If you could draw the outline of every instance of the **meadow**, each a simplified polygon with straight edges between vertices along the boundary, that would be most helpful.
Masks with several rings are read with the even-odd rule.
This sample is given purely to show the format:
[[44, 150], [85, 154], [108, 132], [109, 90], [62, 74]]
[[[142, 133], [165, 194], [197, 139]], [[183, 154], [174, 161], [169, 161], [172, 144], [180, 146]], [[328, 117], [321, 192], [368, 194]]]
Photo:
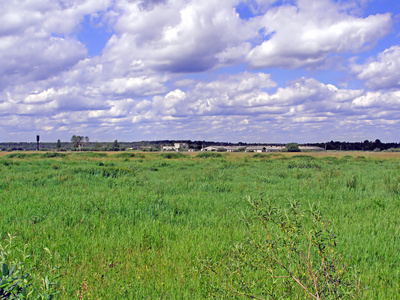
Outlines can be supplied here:
[[[271, 281], [262, 281], [269, 276], [265, 270], [245, 266], [237, 254], [247, 243], [253, 232], [262, 232], [262, 224], [256, 221], [252, 201], [261, 201], [284, 211], [294, 202], [305, 212], [315, 204], [335, 237], [335, 252], [340, 255], [356, 289], [343, 298], [374, 299], [400, 299], [400, 153], [322, 153], [282, 154], [226, 153], [215, 156], [200, 157], [198, 153], [175, 154], [126, 152], [120, 153], [101, 153], [95, 152], [69, 153], [1, 152], [0, 160], [0, 243], [5, 246], [8, 232], [15, 237], [12, 242], [16, 248], [31, 255], [26, 263], [31, 268], [32, 286], [38, 292], [45, 289], [44, 276], [57, 283], [52, 288], [57, 299], [170, 299], [241, 298], [240, 293], [232, 289], [229, 280], [236, 280], [239, 273], [243, 291], [261, 299], [274, 299], [274, 295], [267, 293]], [[290, 299], [306, 299], [299, 289], [282, 287]], [[246, 251], [256, 260], [258, 253]]]

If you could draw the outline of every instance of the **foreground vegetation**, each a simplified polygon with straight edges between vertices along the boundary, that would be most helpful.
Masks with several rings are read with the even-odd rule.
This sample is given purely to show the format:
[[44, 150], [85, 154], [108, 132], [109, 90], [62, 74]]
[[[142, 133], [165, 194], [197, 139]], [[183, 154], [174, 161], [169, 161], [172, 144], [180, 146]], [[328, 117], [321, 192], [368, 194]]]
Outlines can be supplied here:
[[[31, 277], [23, 278], [31, 295], [45, 298], [54, 292], [57, 299], [122, 299], [137, 298], [158, 299], [256, 297], [264, 299], [331, 298], [398, 299], [400, 294], [399, 208], [400, 192], [400, 156], [395, 153], [337, 155], [324, 153], [303, 155], [283, 154], [188, 154], [164, 155], [156, 153], [48, 153], [12, 153], [0, 157], [0, 242], [5, 249], [12, 238], [13, 248], [23, 250], [22, 261]], [[17, 257], [22, 252], [15, 250], [13, 255]], [[293, 271], [288, 273], [281, 265]]]

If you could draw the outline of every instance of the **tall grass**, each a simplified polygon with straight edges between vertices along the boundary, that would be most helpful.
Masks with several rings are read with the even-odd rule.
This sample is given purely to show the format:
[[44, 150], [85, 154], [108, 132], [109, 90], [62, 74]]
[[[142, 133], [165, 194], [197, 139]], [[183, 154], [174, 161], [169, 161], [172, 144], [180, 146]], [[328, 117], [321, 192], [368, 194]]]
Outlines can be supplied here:
[[[134, 156], [104, 155], [85, 153], [56, 157], [33, 156], [29, 157], [2, 157], [0, 162], [0, 235], [2, 239], [9, 233], [16, 235], [21, 246], [28, 243], [37, 272], [46, 273], [48, 255], [44, 249], [49, 249], [52, 254], [52, 265], [59, 266], [61, 276], [58, 280], [59, 298], [65, 299], [78, 298], [92, 299], [167, 298], [206, 298], [225, 294], [223, 280], [204, 276], [201, 261], [210, 260], [223, 264], [228, 263], [236, 246], [247, 239], [249, 231], [244, 220], [255, 214], [245, 199], [263, 197], [279, 208], [295, 200], [303, 209], [314, 203], [318, 204], [337, 236], [337, 249], [350, 269], [359, 275], [362, 299], [396, 299], [399, 292], [399, 226], [400, 206], [399, 182], [400, 160], [395, 158], [353, 157], [326, 157], [279, 155], [254, 158], [250, 154], [238, 156], [226, 154], [216, 159], [201, 159], [191, 156], [165, 158], [158, 155]], [[261, 293], [263, 286], [258, 284], [254, 292]], [[242, 274], [250, 280], [258, 274]]]

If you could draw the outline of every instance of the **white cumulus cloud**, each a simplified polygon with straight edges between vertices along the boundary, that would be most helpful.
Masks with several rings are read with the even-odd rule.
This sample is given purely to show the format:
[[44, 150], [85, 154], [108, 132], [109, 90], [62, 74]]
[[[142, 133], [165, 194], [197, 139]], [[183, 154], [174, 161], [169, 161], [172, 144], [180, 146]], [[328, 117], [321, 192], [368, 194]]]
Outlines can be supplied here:
[[373, 89], [385, 89], [400, 88], [400, 46], [396, 45], [387, 49], [379, 54], [376, 60], [370, 59], [369, 61], [362, 65], [353, 64], [352, 67], [353, 72], [357, 73], [357, 77], [362, 80], [365, 80], [368, 86]]
[[266, 40], [252, 49], [247, 57], [251, 66], [255, 68], [275, 67], [294, 68], [312, 66], [320, 64], [332, 53], [341, 53], [349, 51], [359, 52], [366, 46], [385, 36], [391, 28], [391, 14], [372, 15], [365, 18], [357, 17], [340, 11], [340, 6], [333, 2], [326, 0], [315, 1], [307, 0], [299, 0], [297, 5], [284, 5], [271, 9], [262, 17], [260, 22], [264, 29]]

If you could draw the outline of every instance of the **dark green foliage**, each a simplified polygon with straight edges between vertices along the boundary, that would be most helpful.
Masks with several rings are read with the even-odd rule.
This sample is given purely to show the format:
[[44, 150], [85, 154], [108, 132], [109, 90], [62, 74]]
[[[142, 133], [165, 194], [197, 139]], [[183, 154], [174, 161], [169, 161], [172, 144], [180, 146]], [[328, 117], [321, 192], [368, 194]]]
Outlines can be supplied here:
[[14, 152], [16, 153], [12, 153], [6, 156], [8, 158], [26, 159], [43, 158], [56, 158], [58, 157], [63, 158], [67, 157], [67, 154], [63, 153], [54, 152], [36, 153], [28, 153]]
[[63, 153], [55, 152], [45, 152], [47, 153], [43, 153], [42, 156], [44, 158], [63, 158], [67, 157], [67, 154]]
[[287, 145], [286, 143], [285, 150], [288, 152], [299, 152], [301, 151], [298, 144], [296, 143], [288, 143]]
[[73, 153], [72, 155], [77, 157], [84, 158], [100, 158], [107, 157], [108, 155], [107, 153], [101, 152], [81, 152], [77, 153]]
[[39, 157], [42, 155], [39, 153], [26, 153], [16, 152], [14, 153], [9, 154], [5, 157], [10, 158], [25, 159], [30, 158], [34, 158]]
[[215, 152], [203, 151], [205, 152], [202, 152], [196, 155], [197, 158], [220, 158], [224, 157], [223, 154]]
[[308, 161], [312, 160], [316, 160], [316, 158], [310, 155], [293, 155], [290, 159], [296, 160], [300, 159], [301, 160], [308, 160]]
[[352, 189], [356, 189], [357, 187], [357, 183], [358, 181], [356, 176], [354, 175], [352, 176], [351, 177], [346, 179], [346, 184], [347, 188]]
[[62, 147], [62, 144], [60, 139], [58, 139], [56, 145], [57, 152], [58, 151], [60, 151]]
[[107, 151], [117, 151], [124, 150], [121, 146], [117, 140], [113, 140], [115, 141], [112, 143], [107, 143], [109, 144], [105, 145], [104, 150]]
[[252, 156], [254, 158], [264, 158], [268, 157], [268, 155], [263, 153], [257, 153]]
[[115, 155], [115, 157], [122, 158], [145, 158], [145, 155], [141, 153], [125, 152], [121, 153], [119, 153]]
[[177, 152], [170, 152], [168, 153], [164, 153], [160, 155], [160, 157], [168, 159], [178, 159], [182, 158], [187, 157], [187, 156], [181, 153]]

